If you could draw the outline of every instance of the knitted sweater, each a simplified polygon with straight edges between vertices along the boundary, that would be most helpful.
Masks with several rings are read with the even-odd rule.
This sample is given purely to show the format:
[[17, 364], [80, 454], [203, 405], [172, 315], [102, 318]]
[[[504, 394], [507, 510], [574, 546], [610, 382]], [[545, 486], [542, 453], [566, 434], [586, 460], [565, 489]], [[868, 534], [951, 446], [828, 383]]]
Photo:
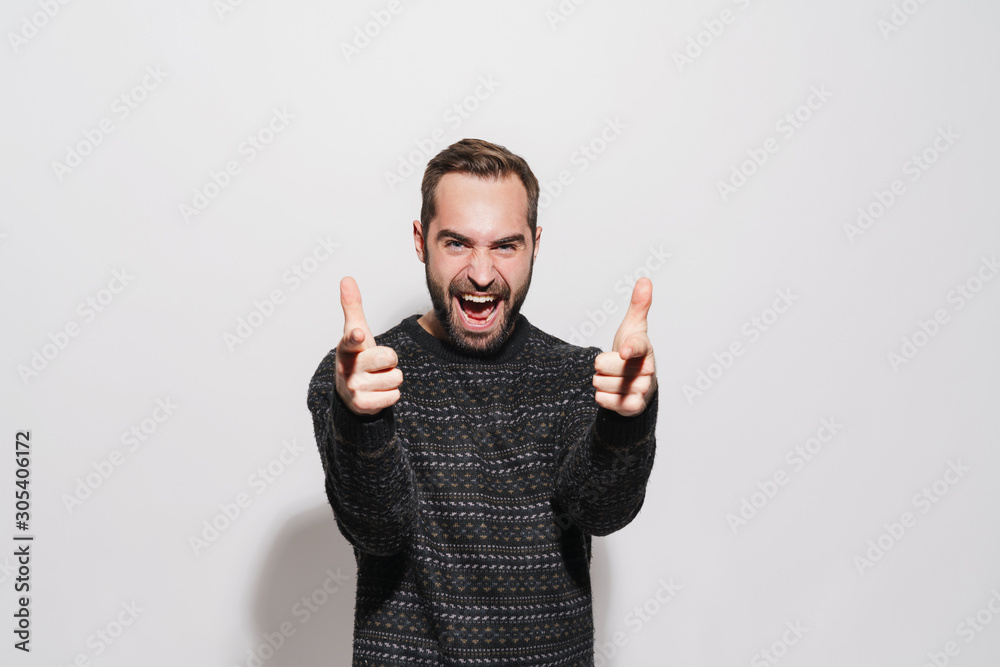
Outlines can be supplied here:
[[628, 524], [640, 510], [654, 457], [658, 391], [642, 414], [627, 418], [597, 405], [592, 380], [598, 348], [573, 346], [536, 328], [521, 314], [510, 337], [495, 358], [473, 360], [425, 331], [414, 314], [374, 340], [395, 350], [403, 377], [398, 403], [374, 415], [361, 417], [349, 411], [335, 390], [335, 349], [326, 354], [310, 382], [308, 401], [325, 476], [325, 489], [339, 529], [353, 547], [357, 563], [357, 593], [354, 622], [353, 665], [373, 667], [426, 666], [580, 667], [594, 665], [594, 630], [590, 576], [591, 536], [608, 534]]

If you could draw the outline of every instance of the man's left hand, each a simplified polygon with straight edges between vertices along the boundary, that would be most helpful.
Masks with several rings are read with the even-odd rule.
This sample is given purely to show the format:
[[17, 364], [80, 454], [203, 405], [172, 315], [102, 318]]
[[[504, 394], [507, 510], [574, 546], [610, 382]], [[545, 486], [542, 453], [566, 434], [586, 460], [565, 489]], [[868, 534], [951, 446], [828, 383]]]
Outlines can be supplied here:
[[598, 405], [624, 416], [635, 416], [644, 411], [657, 386], [653, 348], [647, 334], [647, 316], [652, 300], [652, 281], [648, 278], [640, 278], [635, 284], [627, 312], [614, 337], [612, 351], [599, 354], [596, 358], [593, 385], [596, 389], [595, 397]]

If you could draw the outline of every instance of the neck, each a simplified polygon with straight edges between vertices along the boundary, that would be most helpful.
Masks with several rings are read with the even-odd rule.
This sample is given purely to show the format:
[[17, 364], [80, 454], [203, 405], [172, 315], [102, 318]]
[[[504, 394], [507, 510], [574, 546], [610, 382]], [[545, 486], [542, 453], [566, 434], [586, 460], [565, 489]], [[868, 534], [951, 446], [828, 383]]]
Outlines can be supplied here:
[[435, 337], [443, 341], [448, 341], [447, 334], [437, 317], [433, 308], [417, 320], [418, 324], [426, 331]]

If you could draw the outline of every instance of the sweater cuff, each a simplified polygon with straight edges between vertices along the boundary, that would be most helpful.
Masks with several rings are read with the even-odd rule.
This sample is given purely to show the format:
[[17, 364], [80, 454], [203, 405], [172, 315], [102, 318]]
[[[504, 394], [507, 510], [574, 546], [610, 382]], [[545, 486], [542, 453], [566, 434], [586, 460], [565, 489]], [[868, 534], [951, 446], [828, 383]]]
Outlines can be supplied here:
[[340, 397], [335, 389], [332, 393], [331, 406], [331, 418], [335, 433], [342, 439], [354, 446], [361, 453], [374, 456], [380, 454], [385, 447], [391, 442], [395, 432], [395, 427], [392, 406], [384, 408], [373, 415], [357, 415], [349, 409]]
[[643, 412], [633, 416], [624, 416], [612, 410], [599, 406], [597, 414], [595, 427], [599, 442], [612, 449], [627, 449], [641, 443], [655, 426], [657, 416], [659, 387], [657, 387]]

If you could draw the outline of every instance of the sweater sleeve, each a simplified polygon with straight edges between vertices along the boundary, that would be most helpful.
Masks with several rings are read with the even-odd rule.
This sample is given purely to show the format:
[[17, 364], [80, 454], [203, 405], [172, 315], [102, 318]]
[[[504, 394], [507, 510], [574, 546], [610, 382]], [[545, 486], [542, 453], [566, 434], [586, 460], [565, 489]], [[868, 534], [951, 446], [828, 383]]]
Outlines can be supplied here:
[[321, 363], [310, 383], [307, 403], [312, 416], [315, 435], [325, 476], [325, 489], [339, 528], [347, 540], [359, 550], [378, 555], [388, 555], [399, 551], [408, 539], [416, 514], [416, 483], [408, 458], [396, 434], [393, 407], [386, 408], [372, 416], [357, 416], [346, 407], [335, 388], [336, 367], [335, 350], [331, 350]]
[[588, 370], [585, 379], [586, 384], [574, 394], [561, 436], [562, 456], [555, 483], [555, 501], [572, 522], [591, 535], [606, 535], [625, 527], [637, 515], [644, 501], [646, 485], [651, 472], [655, 451], [655, 430], [659, 389], [655, 390], [645, 410], [638, 415], [626, 417], [598, 405], [594, 397], [595, 391], [592, 382], [593, 370]]

